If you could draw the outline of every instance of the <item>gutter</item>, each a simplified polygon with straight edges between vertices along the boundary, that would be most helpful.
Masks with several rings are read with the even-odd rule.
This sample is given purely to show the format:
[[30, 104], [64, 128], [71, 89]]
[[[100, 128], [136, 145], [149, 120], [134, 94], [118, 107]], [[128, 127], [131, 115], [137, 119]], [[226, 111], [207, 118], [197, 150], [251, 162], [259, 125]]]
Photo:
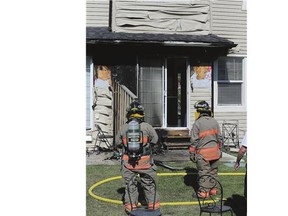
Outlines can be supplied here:
[[219, 47], [232, 48], [236, 46], [237, 46], [237, 44], [217, 43], [210, 43], [198, 42], [194, 42], [174, 41], [143, 41], [137, 40], [139, 41], [123, 40], [101, 40], [89, 39], [85, 41], [88, 44], [136, 44], [134, 45], [139, 44], [137, 45], [144, 44], [155, 44], [159, 45], [175, 47], [179, 46], [188, 47]]
[[107, 31], [112, 32], [112, 8], [113, 4], [111, 3], [114, 1], [110, 0], [109, 1], [109, 21], [108, 26], [109, 24], [108, 29], [109, 30]]

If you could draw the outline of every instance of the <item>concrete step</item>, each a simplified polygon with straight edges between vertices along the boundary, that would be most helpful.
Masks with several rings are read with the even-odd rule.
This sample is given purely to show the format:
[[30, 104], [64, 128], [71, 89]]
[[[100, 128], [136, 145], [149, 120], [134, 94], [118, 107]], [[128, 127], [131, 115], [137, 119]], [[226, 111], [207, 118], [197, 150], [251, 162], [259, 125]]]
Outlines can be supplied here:
[[188, 147], [189, 147], [191, 143], [189, 142], [182, 142], [177, 141], [173, 142], [163, 142], [164, 148], [165, 146], [168, 150], [171, 149], [188, 149]]

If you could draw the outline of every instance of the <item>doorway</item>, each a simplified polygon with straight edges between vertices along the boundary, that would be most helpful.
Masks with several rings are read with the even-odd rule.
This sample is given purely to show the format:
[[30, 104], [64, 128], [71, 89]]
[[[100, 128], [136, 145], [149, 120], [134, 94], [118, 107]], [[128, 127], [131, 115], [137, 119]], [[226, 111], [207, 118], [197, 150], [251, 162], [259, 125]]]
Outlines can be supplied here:
[[166, 107], [166, 117], [167, 121], [166, 126], [169, 127], [187, 127], [187, 66], [185, 58], [168, 58], [167, 61], [166, 87], [167, 94], [166, 99], [167, 106]]
[[189, 75], [187, 72], [188, 63], [186, 58], [167, 58], [163, 59], [159, 58], [139, 58], [138, 88], [138, 94], [139, 100], [145, 108], [145, 121], [149, 123], [154, 127], [171, 128], [187, 128], [187, 120], [189, 116], [187, 112], [188, 102], [187, 83]]

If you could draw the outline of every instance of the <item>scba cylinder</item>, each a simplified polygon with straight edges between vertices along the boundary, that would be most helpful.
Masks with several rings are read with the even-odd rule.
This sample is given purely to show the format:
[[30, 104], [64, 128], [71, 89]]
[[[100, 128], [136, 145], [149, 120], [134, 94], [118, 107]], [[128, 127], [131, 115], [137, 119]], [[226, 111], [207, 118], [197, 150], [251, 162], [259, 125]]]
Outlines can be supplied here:
[[128, 151], [132, 153], [138, 153], [140, 149], [141, 141], [141, 136], [140, 125], [138, 121], [134, 120], [133, 120], [129, 122], [128, 127], [128, 131], [127, 135], [128, 141]]

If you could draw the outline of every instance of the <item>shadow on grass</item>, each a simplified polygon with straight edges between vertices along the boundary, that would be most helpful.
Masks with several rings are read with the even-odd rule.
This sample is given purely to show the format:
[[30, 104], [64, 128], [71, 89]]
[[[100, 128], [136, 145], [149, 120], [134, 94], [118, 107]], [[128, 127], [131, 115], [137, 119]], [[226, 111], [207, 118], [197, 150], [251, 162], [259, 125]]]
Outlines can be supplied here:
[[122, 196], [121, 200], [124, 204], [124, 197], [125, 191], [125, 187], [120, 187], [122, 188], [117, 189], [117, 193], [122, 194]]
[[199, 186], [198, 185], [197, 181], [198, 173], [197, 169], [189, 167], [185, 167], [184, 170], [185, 170], [187, 174], [184, 177], [184, 183], [186, 186], [190, 186], [191, 187], [195, 190], [195, 189], [197, 190]]
[[239, 195], [237, 194], [233, 194], [232, 197], [227, 198], [227, 199], [224, 204], [231, 207], [233, 211], [236, 216], [247, 216], [247, 201], [244, 196]]

